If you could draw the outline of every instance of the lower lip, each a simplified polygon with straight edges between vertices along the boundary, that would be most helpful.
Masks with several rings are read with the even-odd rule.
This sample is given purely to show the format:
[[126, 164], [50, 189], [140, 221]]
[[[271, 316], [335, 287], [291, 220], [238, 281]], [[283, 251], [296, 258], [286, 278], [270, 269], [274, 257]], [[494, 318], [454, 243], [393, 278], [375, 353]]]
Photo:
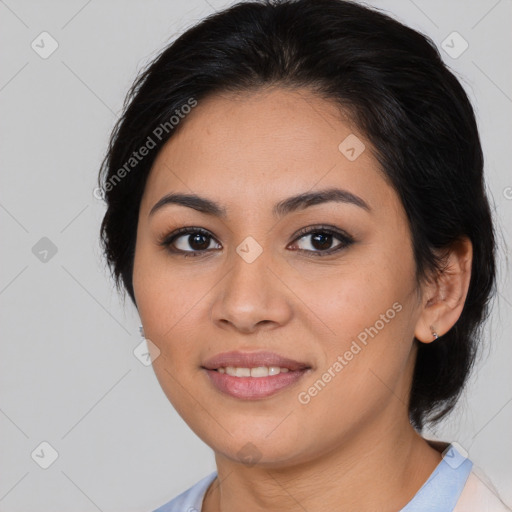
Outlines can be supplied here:
[[266, 377], [239, 377], [231, 376], [225, 373], [223, 374], [215, 370], [211, 370], [205, 369], [213, 385], [220, 391], [236, 398], [247, 399], [258, 399], [268, 397], [275, 394], [279, 391], [292, 385], [302, 378], [308, 369], [292, 371]]

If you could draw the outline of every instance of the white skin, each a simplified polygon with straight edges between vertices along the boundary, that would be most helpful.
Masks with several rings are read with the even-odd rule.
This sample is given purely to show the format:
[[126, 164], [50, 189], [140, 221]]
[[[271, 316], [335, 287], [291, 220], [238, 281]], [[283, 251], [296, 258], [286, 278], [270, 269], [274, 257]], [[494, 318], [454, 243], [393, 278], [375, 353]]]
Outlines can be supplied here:
[[[166, 396], [194, 432], [214, 450], [218, 477], [209, 488], [203, 504], [203, 512], [279, 511], [397, 511], [410, 501], [442, 458], [412, 427], [408, 418], [407, 405], [417, 347], [413, 337], [424, 343], [433, 342], [432, 327], [442, 337], [460, 317], [469, 284], [472, 250], [470, 242], [464, 238], [447, 252], [447, 271], [418, 286], [410, 232], [402, 202], [381, 171], [370, 143], [334, 104], [305, 89], [295, 90], [276, 87], [238, 95], [218, 94], [200, 102], [158, 154], [148, 178], [139, 213], [133, 280], [137, 306], [147, 338], [162, 351], [152, 364]], [[211, 385], [202, 363], [213, 355], [231, 350], [251, 351], [268, 350], [311, 365], [311, 370], [297, 383], [265, 399], [245, 400], [224, 394]], [[374, 324], [396, 302], [403, 307], [325, 387], [305, 405], [298, 400], [298, 393], [306, 391], [346, 352], [357, 335]], [[346, 190], [366, 201], [370, 211], [350, 203], [326, 202], [289, 213], [277, 220], [272, 214], [274, 204], [290, 196], [332, 187]], [[150, 209], [169, 192], [194, 193], [219, 203], [228, 210], [225, 219], [181, 205], [169, 204], [149, 216]], [[330, 255], [317, 255], [342, 244], [335, 234], [330, 245], [314, 244], [313, 235], [294, 236], [300, 228], [327, 224], [349, 234], [355, 241]], [[173, 242], [174, 249], [198, 254], [188, 258], [159, 244], [160, 239], [181, 227], [201, 227], [209, 232], [202, 254], [188, 233]], [[349, 161], [337, 147], [352, 132], [367, 146], [357, 160]], [[250, 264], [235, 250], [250, 235], [264, 251]], [[239, 453], [250, 441], [257, 449], [252, 465], [241, 462]]]

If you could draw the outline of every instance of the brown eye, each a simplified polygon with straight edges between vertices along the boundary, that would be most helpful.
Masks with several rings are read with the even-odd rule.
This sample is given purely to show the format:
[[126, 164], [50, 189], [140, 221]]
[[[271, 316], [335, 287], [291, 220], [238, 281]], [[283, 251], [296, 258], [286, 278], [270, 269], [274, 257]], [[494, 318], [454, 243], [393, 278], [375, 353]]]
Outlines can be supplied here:
[[197, 251], [205, 250], [209, 248], [212, 240], [209, 236], [202, 233], [197, 232], [193, 234], [183, 235], [176, 238], [174, 242], [176, 246], [179, 250], [187, 251], [187, 246], [192, 248], [192, 250]]
[[[315, 227], [305, 228], [299, 232], [291, 248], [306, 253], [317, 256], [330, 255], [347, 247], [353, 243], [354, 239], [349, 235], [343, 232], [331, 228]], [[219, 250], [221, 246], [208, 231], [201, 228], [188, 227], [182, 228], [164, 237], [158, 244], [167, 248], [171, 253], [180, 254], [186, 257], [203, 255], [213, 250]]]
[[[314, 255], [319, 256], [335, 253], [336, 252], [351, 245], [354, 241], [349, 235], [330, 229], [316, 227], [318, 228], [306, 228], [300, 232], [293, 245], [295, 250], [305, 251]], [[333, 248], [333, 243], [336, 243], [337, 240], [338, 242]]]
[[[326, 250], [330, 249], [334, 239], [334, 237], [332, 234], [323, 232], [318, 232], [314, 233], [311, 233], [302, 237], [302, 239], [306, 239], [310, 237], [309, 243], [305, 243], [305, 247], [301, 247], [301, 249], [310, 250], [312, 249], [317, 250]], [[306, 247], [309, 245], [311, 247]]]
[[182, 228], [172, 233], [159, 242], [159, 244], [168, 248], [170, 252], [177, 253], [185, 253], [184, 256], [196, 256], [209, 250], [220, 248], [220, 244], [214, 245], [212, 247], [212, 243], [215, 240], [209, 232], [201, 228]]

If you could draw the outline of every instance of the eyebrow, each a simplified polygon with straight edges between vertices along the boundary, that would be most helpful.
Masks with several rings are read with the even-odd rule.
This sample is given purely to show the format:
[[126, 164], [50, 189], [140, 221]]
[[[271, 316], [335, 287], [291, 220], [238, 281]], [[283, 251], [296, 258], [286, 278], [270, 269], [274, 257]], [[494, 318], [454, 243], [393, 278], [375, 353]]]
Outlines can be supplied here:
[[[272, 211], [273, 215], [277, 217], [282, 217], [290, 213], [315, 205], [328, 202], [336, 202], [352, 204], [370, 212], [371, 208], [362, 198], [346, 190], [335, 188], [329, 188], [323, 190], [308, 192], [287, 198], [275, 204]], [[209, 215], [226, 218], [227, 214], [226, 208], [212, 200], [193, 194], [171, 193], [161, 198], [152, 208], [148, 216], [152, 216], [155, 212], [168, 205], [175, 204], [187, 207]]]

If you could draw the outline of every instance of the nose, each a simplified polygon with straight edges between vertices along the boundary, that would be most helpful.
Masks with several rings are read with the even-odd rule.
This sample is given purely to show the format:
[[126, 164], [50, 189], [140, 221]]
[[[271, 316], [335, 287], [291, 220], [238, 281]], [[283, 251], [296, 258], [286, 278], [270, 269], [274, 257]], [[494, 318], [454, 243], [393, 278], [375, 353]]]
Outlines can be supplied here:
[[272, 264], [265, 251], [252, 262], [245, 261], [238, 253], [234, 252], [231, 259], [231, 269], [214, 289], [216, 294], [211, 311], [211, 319], [219, 327], [225, 329], [233, 329], [241, 333], [248, 334], [263, 329], [272, 329], [284, 325], [291, 320], [292, 314], [291, 292], [283, 282], [283, 278], [272, 268]]

